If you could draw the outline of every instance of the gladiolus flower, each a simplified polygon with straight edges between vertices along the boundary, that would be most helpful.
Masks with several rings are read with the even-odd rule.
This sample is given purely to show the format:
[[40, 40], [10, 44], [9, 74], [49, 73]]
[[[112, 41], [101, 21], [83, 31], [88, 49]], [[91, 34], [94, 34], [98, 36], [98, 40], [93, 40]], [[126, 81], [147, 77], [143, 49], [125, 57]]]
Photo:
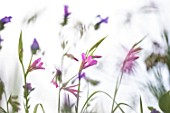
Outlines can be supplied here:
[[82, 65], [81, 69], [86, 69], [86, 68], [97, 64], [97, 60], [95, 60], [94, 61], [93, 56], [87, 56], [87, 58], [85, 53], [82, 53]]
[[66, 4], [64, 7], [64, 20], [61, 24], [62, 26], [63, 24], [63, 26], [67, 24], [69, 14], [70, 15], [71, 14], [68, 10], [68, 6]]
[[33, 62], [29, 69], [29, 72], [34, 71], [32, 70], [43, 69], [44, 70], [46, 68], [42, 67], [43, 63], [42, 61], [41, 63], [41, 58], [39, 58]]
[[52, 84], [56, 86], [57, 89], [59, 85], [58, 86], [57, 80], [55, 75], [51, 82], [52, 83], [54, 83]]
[[78, 85], [67, 86], [69, 87], [64, 87], [63, 89], [71, 93], [77, 98], [78, 98], [78, 90], [74, 89], [73, 88], [79, 85], [77, 84]]
[[135, 55], [143, 49], [139, 47], [137, 48], [136, 48], [133, 46], [128, 53], [124, 61], [123, 60], [123, 65], [121, 69], [123, 73], [124, 72], [127, 73], [131, 73], [133, 69], [135, 61], [139, 58], [139, 56]]

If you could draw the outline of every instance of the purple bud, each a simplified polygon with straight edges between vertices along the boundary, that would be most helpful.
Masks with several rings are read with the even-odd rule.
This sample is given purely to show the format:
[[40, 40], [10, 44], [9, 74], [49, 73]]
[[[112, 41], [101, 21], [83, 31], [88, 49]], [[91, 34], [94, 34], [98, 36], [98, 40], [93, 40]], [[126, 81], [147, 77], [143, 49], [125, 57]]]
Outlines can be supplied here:
[[40, 48], [38, 43], [36, 39], [34, 38], [33, 42], [31, 46], [31, 48], [32, 54], [36, 54], [37, 50], [41, 49]]
[[13, 17], [9, 16], [9, 17], [6, 16], [0, 20], [3, 24], [5, 24], [11, 22], [11, 18]]

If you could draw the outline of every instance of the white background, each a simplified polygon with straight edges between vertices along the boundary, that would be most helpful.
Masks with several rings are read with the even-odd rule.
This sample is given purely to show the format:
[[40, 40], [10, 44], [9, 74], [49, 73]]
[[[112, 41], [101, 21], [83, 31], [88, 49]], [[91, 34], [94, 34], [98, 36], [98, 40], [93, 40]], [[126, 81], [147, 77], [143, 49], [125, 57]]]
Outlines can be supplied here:
[[[103, 17], [109, 17], [109, 21], [108, 24], [102, 24], [101, 28], [97, 31], [90, 27], [74, 49], [73, 45], [72, 48], [69, 52], [75, 55], [81, 61], [81, 53], [84, 52], [98, 40], [108, 35], [106, 39], [99, 47], [96, 52], [97, 55], [101, 55], [103, 56], [99, 61], [98, 66], [87, 69], [86, 73], [88, 77], [102, 81], [98, 87], [90, 87], [90, 91], [91, 93], [96, 90], [102, 90], [107, 92], [111, 95], [113, 95], [115, 84], [115, 79], [119, 72], [118, 70], [121, 63], [127, 52], [121, 46], [131, 49], [131, 46], [142, 38], [147, 35], [147, 38], [140, 44], [143, 50], [140, 54], [139, 65], [138, 64], [134, 74], [125, 76], [119, 93], [118, 94], [118, 101], [132, 104], [132, 100], [135, 99], [136, 105], [137, 107], [139, 103], [139, 96], [141, 95], [145, 106], [144, 111], [148, 112], [146, 105], [158, 107], [155, 99], [150, 94], [147, 89], [143, 92], [139, 87], [139, 81], [143, 82], [153, 74], [147, 74], [143, 61], [147, 54], [149, 54], [152, 50], [151, 41], [158, 41], [163, 45], [161, 34], [162, 29], [165, 28], [169, 31], [170, 21], [170, 16], [169, 9], [170, 1], [166, 0], [127, 0], [84, 0], [41, 0], [0, 0], [0, 18], [7, 16], [11, 16], [13, 17], [11, 21], [1, 33], [1, 37], [5, 40], [2, 43], [3, 48], [0, 52], [0, 76], [6, 86], [7, 94], [10, 95], [10, 93], [15, 94], [19, 93], [21, 97], [23, 89], [21, 87], [23, 83], [23, 77], [21, 67], [19, 63], [17, 50], [18, 40], [21, 29], [23, 33], [24, 53], [24, 60], [25, 68], [28, 64], [30, 56], [30, 46], [35, 37], [38, 41], [41, 48], [41, 52], [33, 58], [35, 59], [42, 56], [42, 61], [45, 63], [46, 71], [37, 71], [30, 73], [28, 80], [36, 90], [31, 95], [31, 111], [36, 103], [42, 103], [45, 109], [46, 113], [52, 113], [57, 112], [57, 106], [58, 90], [50, 83], [53, 76], [52, 72], [55, 71], [55, 67], [59, 67], [62, 53], [62, 50], [60, 46], [59, 33], [61, 29], [60, 23], [62, 22], [63, 16], [63, 6], [68, 4], [71, 14], [68, 26], [62, 30], [65, 39], [69, 40], [71, 45], [79, 36], [79, 32], [73, 27], [77, 22], [81, 22], [88, 28], [88, 24], [94, 24], [97, 20], [95, 16], [99, 14]], [[109, 112], [111, 107], [111, 101], [103, 95], [97, 95], [102, 98], [97, 98], [93, 104], [97, 106], [97, 110], [103, 112]], [[77, 63], [66, 58], [65, 65], [68, 70], [66, 77], [69, 78], [77, 72], [80, 62]], [[37, 13], [38, 11], [38, 16], [35, 21], [28, 24], [26, 22], [30, 17]], [[149, 12], [145, 12], [142, 8], [153, 5], [154, 4], [158, 9], [148, 8]], [[40, 54], [45, 51], [44, 57]], [[139, 107], [135, 110], [139, 113]], [[128, 113], [133, 111], [127, 109]]]

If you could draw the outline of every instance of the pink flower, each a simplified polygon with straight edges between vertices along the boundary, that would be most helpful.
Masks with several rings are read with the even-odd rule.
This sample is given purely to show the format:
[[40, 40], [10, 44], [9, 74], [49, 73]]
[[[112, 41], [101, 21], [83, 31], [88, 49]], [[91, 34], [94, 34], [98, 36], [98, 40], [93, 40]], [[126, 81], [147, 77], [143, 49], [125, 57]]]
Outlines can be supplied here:
[[86, 68], [97, 64], [97, 61], [92, 58], [95, 56], [86, 56], [86, 54], [84, 53], [82, 53], [82, 69], [85, 69]]
[[136, 46], [133, 46], [128, 53], [124, 61], [123, 60], [123, 65], [121, 69], [123, 71], [121, 72], [130, 73], [134, 70], [133, 69], [135, 62], [139, 57], [138, 55], [137, 57], [137, 53], [141, 51], [143, 49], [139, 47], [137, 48], [134, 47]]
[[42, 67], [43, 63], [42, 61], [41, 63], [41, 58], [37, 58], [39, 59], [35, 60], [29, 68], [29, 72], [34, 71], [32, 70], [43, 69], [44, 70], [46, 68]]
[[67, 86], [69, 87], [64, 87], [63, 89], [71, 93], [77, 98], [78, 98], [78, 90], [76, 89], [72, 89], [77, 86], [79, 85], [77, 84], [78, 85]]
[[55, 75], [51, 82], [52, 83], [54, 83], [52, 84], [56, 86], [57, 89], [59, 85], [58, 86], [57, 80]]

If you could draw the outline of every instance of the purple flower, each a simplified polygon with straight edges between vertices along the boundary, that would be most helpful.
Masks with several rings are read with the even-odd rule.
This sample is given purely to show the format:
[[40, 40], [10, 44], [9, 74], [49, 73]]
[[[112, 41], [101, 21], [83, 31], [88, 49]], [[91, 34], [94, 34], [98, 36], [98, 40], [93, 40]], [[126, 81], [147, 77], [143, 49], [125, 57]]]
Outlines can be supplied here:
[[68, 16], [72, 13], [68, 11], [68, 6], [66, 5], [64, 5], [64, 19], [62, 23], [60, 24], [63, 25], [63, 26], [67, 24], [68, 20]]
[[32, 54], [36, 54], [36, 51], [40, 49], [39, 45], [36, 39], [34, 37], [33, 44], [32, 42], [31, 48]]
[[2, 41], [5, 41], [1, 38], [1, 34], [0, 37], [0, 45]]
[[153, 113], [161, 113], [155, 109], [154, 109], [150, 112]]
[[6, 16], [0, 20], [1, 22], [1, 23], [5, 24], [11, 22], [11, 18], [13, 17], [9, 16], [9, 17]]
[[77, 98], [78, 98], [78, 90], [76, 89], [72, 89], [77, 86], [79, 85], [77, 84], [78, 85], [67, 86], [69, 87], [64, 87], [63, 89], [71, 93]]
[[86, 56], [86, 54], [84, 53], [82, 53], [82, 61], [81, 70], [84, 69], [88, 68], [89, 67], [97, 64], [97, 60], [95, 60], [94, 61], [93, 56]]
[[39, 59], [35, 60], [29, 68], [28, 71], [30, 72], [34, 70], [41, 69], [45, 70], [44, 69], [46, 68], [42, 67], [43, 63], [42, 61], [41, 63], [41, 58], [37, 58]]
[[139, 57], [138, 55], [137, 57], [137, 53], [141, 51], [143, 49], [139, 47], [137, 48], [136, 48], [133, 46], [128, 53], [124, 61], [123, 62], [122, 69], [121, 67], [122, 72], [129, 73], [130, 73], [134, 70], [133, 69], [135, 62]]
[[26, 87], [24, 84], [23, 88], [27, 90], [28, 92], [29, 93], [35, 89], [36, 88], [32, 88], [31, 83], [26, 83]]
[[64, 17], [66, 18], [71, 14], [68, 10], [68, 6], [66, 4], [64, 7]]
[[98, 28], [99, 30], [100, 25], [103, 23], [108, 23], [108, 21], [109, 17], [103, 18], [102, 19], [100, 15], [96, 16], [101, 19], [100, 20], [100, 21], [96, 23], [94, 27], [96, 31]]

